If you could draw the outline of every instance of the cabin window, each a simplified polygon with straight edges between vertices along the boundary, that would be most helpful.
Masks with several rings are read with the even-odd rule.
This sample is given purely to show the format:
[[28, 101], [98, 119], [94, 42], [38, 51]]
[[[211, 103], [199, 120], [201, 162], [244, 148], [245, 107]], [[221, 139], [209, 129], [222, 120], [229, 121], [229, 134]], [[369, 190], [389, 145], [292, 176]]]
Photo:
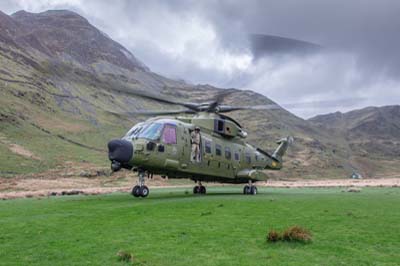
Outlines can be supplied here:
[[229, 147], [225, 147], [225, 155], [226, 159], [229, 159], [230, 161], [231, 157], [231, 151]]
[[235, 152], [234, 155], [234, 159], [237, 161], [241, 160], [240, 159], [239, 153], [237, 152]]
[[211, 145], [212, 147], [211, 141], [206, 140], [205, 143], [205, 152], [207, 153], [211, 153], [212, 151]]
[[250, 153], [246, 153], [245, 155], [246, 163], [250, 164], [251, 162], [251, 157]]
[[216, 152], [215, 152], [217, 156], [221, 156], [222, 152], [220, 151], [222, 150], [221, 145], [217, 144], [216, 143], [215, 148]]
[[258, 161], [258, 154], [255, 154], [255, 161]]
[[176, 132], [176, 126], [172, 125], [166, 124], [163, 131], [162, 138], [162, 142], [164, 142], [166, 144], [175, 144], [177, 143]]

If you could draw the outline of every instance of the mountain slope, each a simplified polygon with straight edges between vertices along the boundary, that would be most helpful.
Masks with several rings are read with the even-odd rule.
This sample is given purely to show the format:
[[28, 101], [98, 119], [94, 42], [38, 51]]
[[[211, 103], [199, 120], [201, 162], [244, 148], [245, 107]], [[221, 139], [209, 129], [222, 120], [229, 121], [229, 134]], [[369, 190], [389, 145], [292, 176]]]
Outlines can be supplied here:
[[71, 60], [79, 63], [84, 66], [89, 66], [94, 63], [108, 62], [114, 65], [133, 71], [137, 69], [144, 71], [149, 69], [139, 61], [125, 48], [111, 39], [103, 33], [94, 27], [84, 18], [75, 13], [65, 10], [52, 10], [37, 14], [21, 11], [17, 12], [12, 15], [13, 20], [22, 25], [22, 29], [13, 33], [13, 37], [16, 42], [23, 44], [24, 47], [35, 49], [52, 58], [57, 57], [57, 59], [66, 61]]
[[[152, 72], [131, 53], [90, 24], [86, 19], [70, 11], [48, 11], [36, 14], [20, 11], [10, 16], [0, 12], [0, 39], [0, 60], [2, 67], [0, 75], [0, 176], [47, 171], [51, 169], [64, 169], [69, 172], [73, 166], [80, 165], [109, 167], [106, 151], [106, 144], [109, 139], [121, 136], [135, 123], [146, 118], [116, 116], [108, 111], [125, 112], [147, 109], [170, 109], [175, 107], [137, 97], [126, 96], [121, 90], [143, 90], [177, 99], [196, 101], [209, 101], [222, 90], [209, 85], [193, 85], [169, 79]], [[344, 136], [340, 133], [332, 132], [314, 121], [306, 121], [283, 109], [267, 111], [245, 111], [235, 112], [231, 115], [243, 124], [249, 134], [249, 141], [266, 149], [272, 149], [276, 147], [275, 141], [283, 136], [290, 135], [295, 136], [295, 143], [288, 152], [284, 171], [271, 173], [271, 176], [304, 178], [315, 177], [347, 177], [352, 168], [348, 162], [352, 149]], [[270, 104], [271, 100], [264, 96], [251, 91], [235, 90], [226, 100], [227, 104], [247, 105]], [[387, 157], [382, 157], [383, 166]]]
[[[334, 134], [341, 136], [347, 141], [352, 156], [357, 158], [362, 158], [361, 162], [368, 170], [367, 176], [373, 173], [377, 174], [381, 171], [383, 172], [390, 171], [394, 172], [399, 170], [393, 165], [400, 157], [400, 105], [376, 107], [369, 107], [344, 113], [337, 112], [330, 114], [317, 116], [308, 120], [317, 126], [330, 131]], [[374, 169], [369, 169], [375, 165]]]

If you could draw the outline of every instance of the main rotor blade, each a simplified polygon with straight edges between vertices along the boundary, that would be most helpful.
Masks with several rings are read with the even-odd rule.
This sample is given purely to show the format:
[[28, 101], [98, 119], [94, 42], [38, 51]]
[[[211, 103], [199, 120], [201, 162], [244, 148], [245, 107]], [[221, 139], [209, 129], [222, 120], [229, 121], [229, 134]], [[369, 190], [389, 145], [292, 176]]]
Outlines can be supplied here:
[[282, 107], [276, 104], [268, 104], [266, 105], [262, 105], [244, 106], [232, 106], [222, 105], [217, 107], [217, 112], [219, 113], [223, 113], [241, 110], [271, 110], [278, 109], [282, 108]]
[[166, 103], [170, 104], [183, 106], [190, 109], [194, 111], [198, 111], [199, 104], [195, 103], [187, 102], [182, 102], [173, 100], [166, 97], [163, 97], [153, 94], [143, 91], [132, 90], [127, 88], [122, 87], [118, 87], [120, 88], [114, 90], [130, 95], [137, 96], [148, 99], [154, 100], [162, 103]]
[[305, 109], [327, 107], [347, 107], [355, 105], [358, 102], [365, 100], [365, 98], [349, 98], [345, 99], [327, 100], [319, 101], [299, 102], [291, 103], [287, 103], [279, 105], [277, 104], [258, 105], [248, 106], [235, 106], [221, 105], [217, 107], [217, 112], [222, 113], [235, 111], [242, 110], [266, 110], [289, 109]]
[[353, 106], [358, 103], [363, 101], [367, 99], [365, 98], [360, 97], [356, 98], [346, 98], [330, 100], [311, 101], [301, 102], [295, 102], [282, 104], [283, 107], [287, 109], [300, 109], [317, 108], [338, 107], [349, 107]]
[[196, 113], [196, 111], [188, 109], [184, 109], [186, 110], [172, 110], [158, 111], [156, 110], [140, 111], [125, 112], [119, 113], [110, 111], [106, 111], [108, 112], [118, 116], [122, 115], [125, 116], [150, 116], [172, 115], [181, 114], [192, 114]]

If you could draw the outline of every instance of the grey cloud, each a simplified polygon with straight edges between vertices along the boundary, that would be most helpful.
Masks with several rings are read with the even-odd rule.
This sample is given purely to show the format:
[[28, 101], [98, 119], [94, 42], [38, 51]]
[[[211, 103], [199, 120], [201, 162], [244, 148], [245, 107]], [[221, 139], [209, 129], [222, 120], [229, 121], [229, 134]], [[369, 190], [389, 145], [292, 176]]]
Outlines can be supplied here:
[[[66, 8], [74, 10], [89, 19], [89, 21], [131, 50], [133, 54], [155, 71], [174, 78], [180, 78], [197, 83], [207, 83], [223, 87], [236, 87], [256, 90], [281, 103], [298, 101], [327, 100], [362, 97], [367, 99], [351, 107], [338, 105], [338, 109], [342, 110], [369, 105], [398, 104], [400, 100], [400, 54], [398, 50], [400, 46], [400, 2], [393, 0], [370, 1], [352, 0], [321, 1], [317, 0], [298, 1], [294, 0], [278, 1], [193, 1], [174, 0], [170, 1], [139, 1], [117, 0], [112, 2], [91, 0], [13, 1], [1, 1], [0, 8], [8, 13], [22, 9], [36, 12], [56, 8]], [[325, 46], [324, 52], [304, 57], [290, 56], [266, 56], [259, 60], [254, 60], [247, 37], [251, 33], [265, 34], [293, 38]], [[314, 109], [289, 109], [303, 117], [337, 110], [330, 107], [319, 106]]]

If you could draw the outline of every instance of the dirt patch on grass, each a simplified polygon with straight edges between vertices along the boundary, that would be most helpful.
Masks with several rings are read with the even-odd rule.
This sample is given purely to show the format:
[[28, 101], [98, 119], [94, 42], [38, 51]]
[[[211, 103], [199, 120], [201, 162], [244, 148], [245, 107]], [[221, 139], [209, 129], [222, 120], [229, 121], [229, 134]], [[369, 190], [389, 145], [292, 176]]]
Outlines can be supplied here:
[[1, 134], [0, 135], [0, 143], [1, 143], [8, 147], [9, 150], [14, 153], [21, 156], [32, 159], [37, 160], [41, 160], [41, 158], [32, 152], [25, 148], [17, 144], [13, 143], [9, 140], [8, 141], [7, 137]]
[[11, 151], [16, 154], [29, 158], [36, 160], [41, 160], [41, 158], [25, 148], [17, 144], [9, 144], [8, 147], [10, 150]]
[[[136, 174], [125, 170], [110, 174], [109, 168], [101, 168], [89, 163], [83, 162], [79, 163], [66, 161], [62, 166], [40, 173], [20, 175], [12, 178], [0, 178], [0, 198], [7, 199], [26, 197], [39, 197], [55, 195], [67, 195], [72, 191], [83, 191], [78, 194], [101, 194], [121, 191], [125, 192], [129, 192], [138, 180]], [[314, 188], [323, 187], [400, 187], [400, 178], [393, 177], [389, 178], [361, 179], [360, 180], [346, 179], [310, 180], [270, 180], [266, 182], [258, 182], [257, 186], [292, 188], [310, 187]], [[146, 179], [146, 185], [150, 187], [167, 187], [171, 188], [178, 187], [189, 187], [193, 186], [193, 181], [182, 179], [165, 179], [160, 176], [154, 175], [155, 177]], [[205, 186], [221, 186], [221, 184], [215, 183], [210, 183]], [[243, 186], [241, 183], [238, 188]]]
[[[65, 165], [47, 171], [42, 173], [38, 173], [21, 175], [10, 178], [0, 178], [0, 199], [9, 199], [27, 197], [39, 197], [57, 195], [68, 195], [72, 191], [83, 191], [78, 194], [102, 194], [116, 192], [120, 191], [129, 192], [138, 180], [137, 175], [129, 171], [121, 171], [110, 175], [108, 168], [100, 168], [88, 163], [65, 162]], [[146, 180], [146, 185], [150, 187], [183, 187], [190, 182], [186, 180], [177, 181], [165, 179], [160, 176], [155, 176]]]

